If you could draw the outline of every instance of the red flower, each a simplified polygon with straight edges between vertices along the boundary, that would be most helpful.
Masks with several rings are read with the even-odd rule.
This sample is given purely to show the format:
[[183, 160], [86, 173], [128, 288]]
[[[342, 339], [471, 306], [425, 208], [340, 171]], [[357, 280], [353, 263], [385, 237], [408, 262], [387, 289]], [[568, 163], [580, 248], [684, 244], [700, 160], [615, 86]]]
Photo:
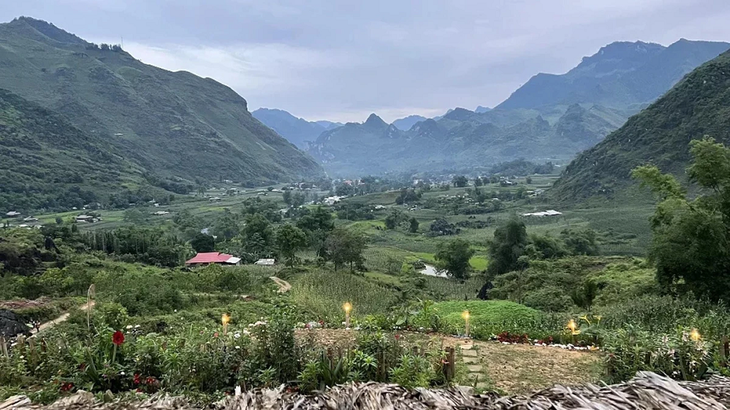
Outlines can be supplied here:
[[401, 336], [400, 334], [397, 334], [394, 336], [396, 340], [399, 340]]
[[74, 386], [74, 384], [70, 382], [64, 382], [61, 387], [61, 391], [66, 392], [72, 390]]
[[219, 334], [218, 332], [215, 332], [213, 336], [214, 338], [218, 338]]
[[133, 384], [137, 385], [140, 384], [141, 380], [140, 374], [135, 372], [133, 380]]
[[120, 331], [116, 331], [113, 335], [112, 337], [112, 341], [114, 345], [119, 346], [123, 344], [125, 340], [125, 338], [124, 334]]

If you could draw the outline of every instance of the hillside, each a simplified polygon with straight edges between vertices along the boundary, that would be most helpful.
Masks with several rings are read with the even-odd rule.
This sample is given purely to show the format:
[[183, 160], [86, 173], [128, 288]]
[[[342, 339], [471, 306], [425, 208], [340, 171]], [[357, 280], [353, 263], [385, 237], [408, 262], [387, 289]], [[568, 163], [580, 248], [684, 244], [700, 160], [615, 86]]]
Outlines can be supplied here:
[[612, 133], [596, 146], [582, 153], [566, 168], [562, 177], [556, 183], [552, 193], [562, 201], [580, 200], [592, 196], [612, 197], [631, 183], [630, 171], [637, 166], [649, 163], [656, 164], [662, 171], [683, 175], [689, 159], [688, 141], [708, 135], [726, 144], [730, 143], [730, 52], [727, 52], [696, 69], [662, 97], [643, 111], [628, 120], [624, 126]]
[[657, 98], [670, 88], [686, 74], [696, 67], [730, 48], [730, 44], [721, 42], [690, 41], [682, 39], [666, 47], [658, 44], [639, 42], [616, 42], [601, 48], [599, 52], [589, 57], [584, 57], [580, 64], [565, 74], [559, 75], [540, 73], [533, 77], [496, 108], [501, 109], [511, 109], [522, 108], [533, 109], [546, 106], [565, 105], [588, 102], [613, 107], [628, 107], [632, 105], [650, 102]]
[[113, 148], [101, 138], [83, 132], [58, 115], [7, 91], [0, 89], [0, 173], [0, 210], [15, 210], [80, 206], [101, 200], [101, 192], [110, 193], [123, 184], [141, 179], [141, 171], [114, 153]]
[[285, 110], [261, 108], [252, 112], [253, 117], [263, 123], [293, 144], [302, 149], [307, 148], [307, 142], [312, 142], [316, 140], [318, 136], [329, 128], [324, 125], [317, 122], [310, 122], [302, 118], [297, 118]]
[[143, 63], [118, 47], [96, 46], [45, 22], [28, 18], [20, 18], [0, 26], [0, 87], [60, 114], [86, 134], [107, 142], [119, 157], [152, 175], [156, 181], [182, 181], [194, 183], [227, 179], [252, 184], [319, 176], [323, 171], [315, 161], [250, 115], [245, 100], [228, 87], [211, 79], [199, 77], [187, 72], [171, 72]]

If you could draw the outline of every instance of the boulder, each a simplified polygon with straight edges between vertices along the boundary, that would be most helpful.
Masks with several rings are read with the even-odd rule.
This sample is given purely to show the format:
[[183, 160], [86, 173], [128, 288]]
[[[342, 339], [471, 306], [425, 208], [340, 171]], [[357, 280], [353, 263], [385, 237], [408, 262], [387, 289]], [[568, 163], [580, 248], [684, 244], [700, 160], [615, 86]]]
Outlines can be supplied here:
[[0, 336], [8, 338], [20, 335], [30, 335], [31, 328], [16, 314], [9, 310], [0, 309]]

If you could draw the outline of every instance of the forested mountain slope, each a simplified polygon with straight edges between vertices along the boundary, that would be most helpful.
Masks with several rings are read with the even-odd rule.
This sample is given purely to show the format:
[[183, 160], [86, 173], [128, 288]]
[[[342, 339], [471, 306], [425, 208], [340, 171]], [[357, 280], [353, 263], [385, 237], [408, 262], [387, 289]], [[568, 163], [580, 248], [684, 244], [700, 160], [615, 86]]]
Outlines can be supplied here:
[[250, 115], [245, 100], [228, 87], [208, 78], [202, 78], [187, 72], [171, 72], [143, 63], [118, 47], [96, 46], [45, 22], [28, 18], [20, 18], [0, 26], [0, 87], [61, 114], [82, 131], [108, 143], [121, 158], [155, 176], [156, 180], [185, 181], [193, 183], [229, 179], [240, 182], [257, 183], [313, 177], [322, 175], [322, 169], [315, 161]]
[[596, 146], [580, 154], [566, 169], [562, 177], [556, 182], [553, 192], [556, 197], [565, 201], [578, 200], [597, 195], [612, 197], [631, 183], [630, 171], [639, 165], [654, 164], [664, 171], [682, 176], [690, 158], [688, 141], [708, 135], [726, 144], [730, 143], [730, 52], [726, 52], [720, 56], [698, 67], [667, 93], [643, 111], [629, 119], [623, 127], [612, 133]]

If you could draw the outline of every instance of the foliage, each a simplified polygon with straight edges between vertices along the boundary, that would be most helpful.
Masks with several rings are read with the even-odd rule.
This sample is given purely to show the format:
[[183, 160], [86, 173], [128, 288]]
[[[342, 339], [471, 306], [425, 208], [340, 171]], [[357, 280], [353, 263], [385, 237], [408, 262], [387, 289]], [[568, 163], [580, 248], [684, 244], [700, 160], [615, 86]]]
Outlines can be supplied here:
[[525, 224], [514, 216], [504, 224], [496, 229], [494, 233], [494, 238], [489, 244], [489, 251], [490, 263], [488, 267], [488, 275], [495, 276], [518, 269], [518, 259], [524, 254], [528, 239]]
[[215, 249], [215, 239], [213, 236], [201, 233], [197, 233], [190, 243], [191, 247], [198, 253], [205, 252], [213, 252]]
[[294, 266], [296, 259], [296, 252], [306, 247], [306, 235], [302, 230], [291, 224], [284, 224], [276, 231], [276, 241], [279, 252], [285, 259], [288, 266]]
[[468, 279], [469, 275], [471, 257], [475, 254], [475, 250], [471, 248], [468, 241], [461, 239], [453, 239], [455, 240], [440, 244], [439, 251], [435, 254], [435, 258], [439, 263], [441, 268], [446, 269], [450, 277], [461, 280]]
[[657, 263], [657, 280], [665, 291], [693, 292], [697, 295], [710, 297], [715, 300], [729, 298], [727, 287], [730, 277], [730, 241], [730, 153], [729, 149], [709, 138], [691, 141], [692, 161], [688, 171], [691, 180], [699, 186], [700, 195], [690, 200], [673, 177], [661, 174], [655, 166], [638, 167], [633, 174], [662, 198], [651, 221], [653, 236], [650, 252], [651, 259]]
[[455, 227], [455, 225], [450, 223], [444, 218], [439, 218], [432, 222], [429, 228], [429, 234], [434, 236], [455, 235], [459, 233], [460, 229]]
[[326, 240], [326, 246], [328, 258], [334, 263], [335, 271], [341, 266], [349, 263], [351, 272], [354, 272], [355, 266], [361, 267], [364, 263], [363, 252], [366, 246], [366, 237], [357, 232], [343, 228], [335, 228], [329, 235]]

